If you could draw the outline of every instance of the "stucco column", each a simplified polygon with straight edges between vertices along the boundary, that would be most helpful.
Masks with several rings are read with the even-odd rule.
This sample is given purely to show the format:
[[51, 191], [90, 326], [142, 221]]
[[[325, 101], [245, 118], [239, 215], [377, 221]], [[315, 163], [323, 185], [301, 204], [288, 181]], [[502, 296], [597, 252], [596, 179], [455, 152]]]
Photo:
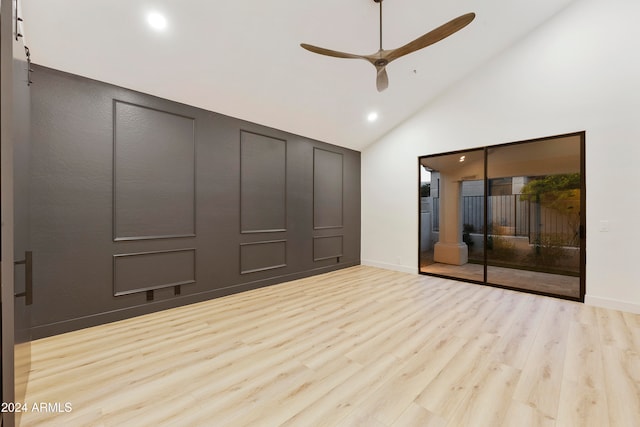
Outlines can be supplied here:
[[468, 247], [462, 240], [462, 223], [461, 206], [462, 202], [461, 193], [461, 182], [453, 179], [445, 174], [441, 172], [439, 195], [440, 202], [439, 223], [439, 240], [434, 246], [434, 262], [456, 265], [462, 265], [468, 263]]

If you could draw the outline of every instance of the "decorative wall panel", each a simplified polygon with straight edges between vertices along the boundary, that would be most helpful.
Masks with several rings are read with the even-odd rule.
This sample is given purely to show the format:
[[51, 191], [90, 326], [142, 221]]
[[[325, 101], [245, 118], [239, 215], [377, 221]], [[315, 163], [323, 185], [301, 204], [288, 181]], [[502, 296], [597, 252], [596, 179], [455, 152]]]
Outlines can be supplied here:
[[117, 296], [180, 285], [195, 283], [195, 249], [181, 249], [176, 250], [148, 252], [114, 255], [113, 260], [113, 287], [114, 295]]
[[195, 235], [195, 119], [114, 100], [114, 240], [132, 240], [190, 236]]
[[335, 228], [339, 228], [343, 226], [343, 154], [337, 153], [318, 148], [314, 148], [313, 191], [314, 229]]
[[343, 235], [335, 235], [337, 236], [314, 237], [313, 244], [313, 255], [314, 261], [319, 261], [327, 259], [343, 257]]
[[269, 241], [240, 244], [240, 264], [241, 274], [245, 274], [250, 273], [284, 267], [286, 266], [286, 240], [278, 240], [274, 241]]
[[[351, 266], [360, 263], [360, 153], [265, 126], [37, 65], [33, 65], [39, 83], [31, 86], [29, 172], [16, 175], [29, 187], [29, 220], [30, 247], [34, 255], [35, 298], [31, 310], [31, 337], [37, 338], [218, 297]], [[197, 285], [178, 286], [197, 278]], [[336, 237], [342, 234], [342, 248]], [[193, 265], [197, 257], [197, 276]]]
[[249, 132], [241, 131], [241, 138], [241, 232], [245, 233], [258, 232], [271, 232], [284, 231], [286, 227], [286, 141]]

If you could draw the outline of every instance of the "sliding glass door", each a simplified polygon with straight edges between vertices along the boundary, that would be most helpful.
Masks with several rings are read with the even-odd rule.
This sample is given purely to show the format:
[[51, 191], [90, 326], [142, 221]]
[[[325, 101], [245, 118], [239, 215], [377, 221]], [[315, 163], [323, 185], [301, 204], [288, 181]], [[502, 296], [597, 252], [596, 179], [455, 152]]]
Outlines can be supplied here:
[[[420, 158], [422, 173], [420, 273], [447, 277], [578, 300], [584, 298], [584, 132], [555, 137]], [[424, 185], [429, 184], [430, 194], [425, 198]]]

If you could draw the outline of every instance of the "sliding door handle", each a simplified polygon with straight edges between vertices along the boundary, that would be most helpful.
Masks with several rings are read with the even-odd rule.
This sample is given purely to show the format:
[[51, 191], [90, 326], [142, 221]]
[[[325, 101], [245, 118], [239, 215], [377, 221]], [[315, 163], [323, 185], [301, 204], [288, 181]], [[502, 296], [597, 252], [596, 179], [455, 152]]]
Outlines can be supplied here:
[[25, 260], [15, 261], [14, 264], [17, 265], [25, 265], [25, 291], [20, 293], [16, 293], [14, 297], [25, 297], [25, 305], [32, 305], [33, 301], [33, 266], [32, 251], [25, 251]]

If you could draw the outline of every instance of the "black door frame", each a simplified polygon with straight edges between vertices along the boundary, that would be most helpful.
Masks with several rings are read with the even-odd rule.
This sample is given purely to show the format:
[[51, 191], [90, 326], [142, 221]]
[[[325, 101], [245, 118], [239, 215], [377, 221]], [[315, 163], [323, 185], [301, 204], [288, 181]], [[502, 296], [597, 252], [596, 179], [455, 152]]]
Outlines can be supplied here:
[[[422, 275], [445, 278], [465, 282], [535, 294], [581, 302], [584, 302], [586, 291], [586, 177], [585, 152], [586, 130], [570, 133], [487, 146], [479, 147], [421, 156], [418, 157], [418, 188], [417, 192], [418, 206], [418, 273]], [[550, 140], [577, 136], [580, 140], [580, 224], [579, 228], [580, 256], [579, 266], [580, 274], [580, 293], [579, 297], [574, 297], [533, 290], [519, 288], [500, 284], [492, 283], [487, 280], [487, 209], [486, 196], [488, 192], [488, 179], [487, 170], [489, 149]], [[484, 211], [484, 222], [485, 236], [483, 240], [484, 248], [483, 252], [484, 260], [483, 266], [484, 272], [482, 281], [457, 277], [434, 273], [422, 272], [420, 266], [422, 218], [421, 212], [420, 176], [423, 159], [445, 155], [456, 155], [478, 150], [484, 150], [484, 192], [485, 196]]]

